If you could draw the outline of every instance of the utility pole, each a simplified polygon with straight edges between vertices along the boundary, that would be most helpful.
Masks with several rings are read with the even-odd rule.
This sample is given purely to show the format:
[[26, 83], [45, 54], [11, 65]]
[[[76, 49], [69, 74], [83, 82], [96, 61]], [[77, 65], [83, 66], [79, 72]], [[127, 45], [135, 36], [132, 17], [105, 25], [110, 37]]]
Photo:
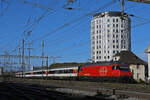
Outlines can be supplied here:
[[47, 71], [46, 75], [47, 73], [47, 78], [48, 76], [48, 67], [49, 69], [48, 64], [48, 57], [47, 55], [46, 60]]
[[25, 69], [24, 56], [24, 38], [22, 41], [22, 79], [24, 76]]
[[9, 57], [8, 59], [9, 55], [7, 49], [5, 52], [4, 62], [4, 66], [6, 69], [6, 71], [7, 75], [9, 71], [8, 70], [8, 61]]
[[28, 51], [28, 72], [30, 69], [30, 65], [31, 65], [30, 61], [31, 51], [32, 48], [30, 47], [31, 45], [32, 44], [28, 43], [28, 49], [27, 47]]
[[22, 65], [21, 62], [21, 50], [20, 45], [18, 49], [19, 49], [18, 53], [19, 51], [18, 56], [19, 54], [19, 64]]
[[43, 73], [44, 73], [43, 69], [44, 65], [44, 39], [42, 42], [42, 76], [43, 78]]

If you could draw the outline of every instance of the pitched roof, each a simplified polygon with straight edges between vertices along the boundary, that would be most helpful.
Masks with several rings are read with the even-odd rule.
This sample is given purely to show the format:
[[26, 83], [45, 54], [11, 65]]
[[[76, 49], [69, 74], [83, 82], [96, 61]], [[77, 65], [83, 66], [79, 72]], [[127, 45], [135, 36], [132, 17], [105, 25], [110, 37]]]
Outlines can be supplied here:
[[145, 51], [145, 53], [150, 53], [150, 44]]
[[115, 54], [117, 55], [113, 55], [115, 56], [113, 57], [118, 56], [120, 57], [119, 61], [122, 62], [123, 62], [127, 64], [136, 64], [140, 65], [138, 64], [147, 65], [147, 63], [141, 59], [132, 52], [130, 51], [120, 51], [122, 52]]

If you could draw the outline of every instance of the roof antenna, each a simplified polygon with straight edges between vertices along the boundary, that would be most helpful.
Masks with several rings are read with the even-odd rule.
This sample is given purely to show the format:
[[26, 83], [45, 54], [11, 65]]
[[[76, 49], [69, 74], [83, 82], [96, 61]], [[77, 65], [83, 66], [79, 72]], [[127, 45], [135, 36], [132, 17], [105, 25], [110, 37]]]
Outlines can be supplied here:
[[121, 16], [122, 14], [121, 19], [124, 20], [124, 12], [125, 0], [121, 0]]
[[122, 0], [121, 2], [122, 14], [123, 16], [124, 14], [124, 12], [125, 0]]

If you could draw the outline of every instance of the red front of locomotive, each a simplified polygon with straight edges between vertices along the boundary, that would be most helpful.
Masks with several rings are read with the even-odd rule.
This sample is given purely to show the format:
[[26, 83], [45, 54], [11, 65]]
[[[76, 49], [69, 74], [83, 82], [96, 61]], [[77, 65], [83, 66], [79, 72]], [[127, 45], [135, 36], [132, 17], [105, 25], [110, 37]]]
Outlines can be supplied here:
[[83, 77], [104, 77], [102, 78], [106, 77], [109, 78], [114, 77], [118, 78], [116, 77], [131, 77], [132, 75], [132, 74], [129, 69], [128, 65], [113, 64], [111, 65], [99, 65], [83, 66], [79, 68], [78, 76]]
[[132, 74], [130, 70], [128, 65], [120, 64], [114, 64], [113, 66], [112, 64], [112, 68], [111, 75], [114, 77], [132, 77]]

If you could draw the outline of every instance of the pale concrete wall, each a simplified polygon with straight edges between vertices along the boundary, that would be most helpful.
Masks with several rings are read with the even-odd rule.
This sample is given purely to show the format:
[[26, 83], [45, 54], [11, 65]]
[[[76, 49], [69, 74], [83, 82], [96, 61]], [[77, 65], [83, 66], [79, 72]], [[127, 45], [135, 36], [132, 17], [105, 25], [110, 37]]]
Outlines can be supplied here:
[[146, 81], [145, 78], [146, 80], [145, 71], [145, 65], [130, 65], [130, 69], [133, 74], [133, 78], [136, 80], [140, 80], [140, 79], [144, 81]]

